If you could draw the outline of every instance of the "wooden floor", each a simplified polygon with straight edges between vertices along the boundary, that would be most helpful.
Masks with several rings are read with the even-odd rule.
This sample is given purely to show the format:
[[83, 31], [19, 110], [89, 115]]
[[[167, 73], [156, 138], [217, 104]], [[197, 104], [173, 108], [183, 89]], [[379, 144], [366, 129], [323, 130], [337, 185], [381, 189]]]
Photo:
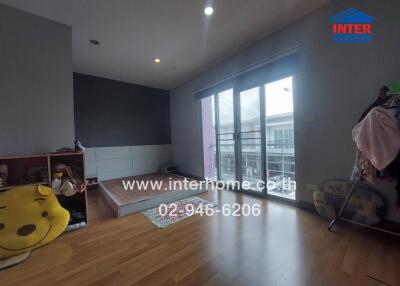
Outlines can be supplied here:
[[225, 217], [220, 214], [210, 217], [195, 216], [164, 229], [158, 229], [140, 214], [136, 214], [121, 218], [114, 218], [100, 195], [95, 191], [89, 193], [89, 202], [90, 224], [87, 228], [63, 235], [54, 242], [33, 252], [29, 260], [15, 267], [0, 272], [0, 285], [197, 285], [377, 285], [400, 285], [400, 242], [397, 238], [343, 224], [336, 228], [336, 233], [327, 232], [327, 223], [311, 213], [289, 206], [227, 191], [211, 192], [200, 196], [221, 205], [227, 203], [259, 203], [262, 207], [262, 215], [258, 217]]

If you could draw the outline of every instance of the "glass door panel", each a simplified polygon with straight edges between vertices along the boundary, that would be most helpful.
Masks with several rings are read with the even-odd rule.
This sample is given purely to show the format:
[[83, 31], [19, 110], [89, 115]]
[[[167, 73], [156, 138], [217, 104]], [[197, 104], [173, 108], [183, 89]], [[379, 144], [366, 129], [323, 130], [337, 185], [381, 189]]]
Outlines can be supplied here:
[[288, 77], [265, 85], [265, 108], [266, 114], [265, 118], [266, 126], [266, 150], [267, 194], [291, 199], [295, 199], [296, 192], [295, 169], [294, 123], [293, 116], [293, 96], [292, 77]]
[[229, 89], [222, 92], [218, 93], [218, 121], [219, 125], [217, 129], [217, 133], [219, 149], [219, 170], [220, 180], [231, 181], [236, 179], [236, 175], [235, 136], [234, 103], [234, 98], [233, 89]]
[[217, 158], [216, 130], [215, 109], [215, 104], [214, 95], [201, 99], [202, 111], [202, 121], [203, 143], [203, 155], [204, 177], [209, 179], [216, 180], [218, 179]]
[[262, 148], [260, 106], [260, 87], [257, 87], [240, 92], [240, 129], [239, 144], [241, 168], [241, 180], [248, 188], [248, 190], [259, 192], [263, 191], [262, 176]]

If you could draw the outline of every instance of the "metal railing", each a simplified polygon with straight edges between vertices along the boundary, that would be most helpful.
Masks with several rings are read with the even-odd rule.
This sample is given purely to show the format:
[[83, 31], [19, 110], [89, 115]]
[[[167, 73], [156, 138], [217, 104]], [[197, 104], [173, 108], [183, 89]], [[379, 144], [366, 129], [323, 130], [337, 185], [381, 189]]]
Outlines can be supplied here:
[[[267, 165], [267, 177], [275, 177], [277, 176], [294, 178], [295, 172], [294, 167], [295, 165], [294, 140], [275, 140], [271, 141], [267, 141], [266, 145]], [[242, 141], [242, 171], [245, 174], [254, 173], [261, 177], [261, 144], [258, 142], [250, 142], [256, 139], [247, 139]], [[224, 177], [234, 177], [236, 168], [235, 164], [234, 141], [230, 144], [225, 141], [220, 144], [220, 157], [221, 171], [224, 175]], [[217, 162], [216, 157], [217, 155], [215, 146], [214, 144], [209, 146], [214, 156], [214, 162]], [[252, 172], [248, 172], [247, 168], [253, 168]], [[243, 167], [243, 162], [250, 163]], [[251, 141], [249, 142], [243, 142], [244, 141]]]

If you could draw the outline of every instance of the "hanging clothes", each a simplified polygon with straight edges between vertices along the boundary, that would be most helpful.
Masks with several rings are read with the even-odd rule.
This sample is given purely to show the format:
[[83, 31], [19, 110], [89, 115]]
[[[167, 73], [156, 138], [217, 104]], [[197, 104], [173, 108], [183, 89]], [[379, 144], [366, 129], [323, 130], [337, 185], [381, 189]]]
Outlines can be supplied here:
[[396, 109], [386, 109], [382, 107], [374, 107], [368, 114], [353, 130], [353, 138], [357, 145], [357, 147], [368, 160], [372, 163], [374, 167], [380, 171], [382, 170], [395, 160], [400, 150], [400, 131], [395, 117]]
[[400, 94], [397, 94], [390, 96], [387, 100], [383, 105], [383, 107], [388, 108], [395, 108], [399, 106], [400, 106]]
[[383, 106], [389, 99], [390, 98], [386, 96], [387, 92], [389, 92], [389, 88], [385, 86], [383, 86], [379, 91], [379, 95], [377, 99], [364, 111], [358, 121], [359, 122], [361, 122], [368, 114], [372, 109], [379, 106]]
[[372, 184], [374, 184], [376, 183], [377, 175], [378, 172], [371, 162], [365, 155], [361, 153], [361, 161], [362, 175], [366, 180], [368, 182]]
[[[396, 83], [391, 83], [379, 89], [379, 98], [364, 111], [359, 120], [359, 124], [353, 130], [353, 139], [357, 142], [357, 147], [363, 149], [366, 155], [358, 148], [355, 163], [351, 177], [352, 180], [356, 181], [364, 179], [373, 184], [378, 178], [383, 179], [396, 179], [397, 183], [395, 187], [397, 194], [397, 204], [400, 208], [400, 150], [396, 151], [399, 140], [396, 130], [400, 132], [400, 84]], [[374, 165], [370, 158], [376, 159]], [[385, 158], [378, 158], [383, 153]], [[376, 167], [383, 168], [380, 172]], [[388, 163], [393, 156], [394, 158], [388, 165]], [[397, 129], [395, 126], [395, 121], [397, 124]]]

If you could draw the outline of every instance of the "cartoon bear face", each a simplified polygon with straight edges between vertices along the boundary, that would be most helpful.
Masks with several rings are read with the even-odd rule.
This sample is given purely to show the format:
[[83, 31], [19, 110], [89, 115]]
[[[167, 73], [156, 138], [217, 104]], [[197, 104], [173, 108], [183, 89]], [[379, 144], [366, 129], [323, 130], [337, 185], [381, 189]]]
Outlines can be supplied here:
[[70, 215], [68, 211], [61, 207], [52, 188], [41, 186], [25, 186], [6, 191], [0, 193], [0, 259], [5, 257], [14, 256], [40, 247], [50, 242], [60, 235], [65, 229], [68, 224]]

